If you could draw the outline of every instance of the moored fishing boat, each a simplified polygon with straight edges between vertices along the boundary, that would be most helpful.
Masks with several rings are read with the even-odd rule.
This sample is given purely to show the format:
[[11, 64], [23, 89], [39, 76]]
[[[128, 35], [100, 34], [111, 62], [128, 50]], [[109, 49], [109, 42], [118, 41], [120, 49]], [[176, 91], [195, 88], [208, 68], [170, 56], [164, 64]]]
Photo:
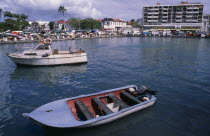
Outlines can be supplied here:
[[80, 50], [73, 51], [71, 50], [66, 50], [62, 51], [57, 49], [52, 49], [51, 45], [51, 41], [52, 40], [48, 39], [41, 42], [33, 49], [24, 51], [21, 53], [11, 53], [7, 54], [10, 59], [17, 65], [39, 66], [43, 66], [60, 65], [72, 64], [79, 63], [86, 63], [87, 61], [87, 56], [85, 51], [80, 49]]
[[110, 122], [127, 115], [153, 105], [156, 99], [154, 96], [156, 93], [156, 91], [150, 91], [147, 87], [143, 86], [139, 89], [134, 85], [104, 91], [97, 93], [79, 96], [76, 97], [63, 99], [51, 102], [40, 107], [36, 109], [30, 113], [25, 113], [22, 115], [40, 124], [45, 126], [62, 128], [81, 127], [88, 127], [95, 126]]

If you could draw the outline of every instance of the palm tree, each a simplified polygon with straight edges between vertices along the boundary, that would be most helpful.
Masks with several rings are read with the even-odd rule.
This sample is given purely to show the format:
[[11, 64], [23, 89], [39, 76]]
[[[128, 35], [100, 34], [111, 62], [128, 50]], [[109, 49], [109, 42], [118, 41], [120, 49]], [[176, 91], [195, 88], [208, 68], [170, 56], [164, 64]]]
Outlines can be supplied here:
[[63, 14], [63, 21], [64, 19], [64, 13], [67, 11], [64, 6], [60, 6], [58, 9], [58, 12]]
[[11, 18], [13, 17], [12, 13], [10, 11], [6, 11], [4, 14], [4, 16]]
[[20, 18], [24, 20], [28, 19], [28, 16], [23, 14], [22, 15], [21, 13]]

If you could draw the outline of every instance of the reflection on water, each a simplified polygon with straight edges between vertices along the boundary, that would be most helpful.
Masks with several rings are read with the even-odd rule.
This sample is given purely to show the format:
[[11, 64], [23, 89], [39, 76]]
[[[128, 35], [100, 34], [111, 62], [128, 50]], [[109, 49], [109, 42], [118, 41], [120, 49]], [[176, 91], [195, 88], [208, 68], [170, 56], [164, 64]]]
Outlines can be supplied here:
[[84, 73], [86, 71], [87, 67], [87, 65], [86, 64], [82, 64], [80, 65], [70, 65], [64, 66], [46, 67], [16, 67], [16, 68], [13, 73], [10, 74], [11, 79], [23, 79], [32, 80], [36, 80], [40, 82], [46, 83], [57, 84], [61, 83], [64, 84], [68, 84], [68, 82], [65, 82], [60, 79], [65, 76], [65, 78], [70, 79], [72, 75], [73, 76]]

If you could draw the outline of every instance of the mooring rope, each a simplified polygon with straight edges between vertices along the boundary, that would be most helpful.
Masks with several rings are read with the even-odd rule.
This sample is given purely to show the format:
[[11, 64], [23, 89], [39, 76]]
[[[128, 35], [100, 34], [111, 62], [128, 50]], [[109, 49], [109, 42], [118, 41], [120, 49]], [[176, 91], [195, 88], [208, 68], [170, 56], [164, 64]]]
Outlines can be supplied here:
[[0, 104], [8, 105], [20, 107], [28, 108], [33, 109], [37, 109], [35, 107], [31, 107], [22, 105], [14, 104], [4, 102], [0, 102]]

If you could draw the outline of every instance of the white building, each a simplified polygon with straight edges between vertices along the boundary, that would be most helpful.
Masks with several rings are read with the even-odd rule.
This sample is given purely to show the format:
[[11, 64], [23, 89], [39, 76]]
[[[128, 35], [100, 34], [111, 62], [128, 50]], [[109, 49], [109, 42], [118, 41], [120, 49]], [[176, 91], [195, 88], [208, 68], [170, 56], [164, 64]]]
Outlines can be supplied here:
[[203, 16], [201, 29], [201, 32], [208, 33], [210, 33], [210, 14], [206, 14], [204, 15]]
[[101, 21], [101, 25], [103, 29], [105, 29], [109, 30], [113, 32], [122, 32], [122, 28], [125, 28], [126, 26], [126, 22], [119, 19], [105, 18], [102, 20]]
[[37, 32], [44, 31], [49, 31], [50, 29], [48, 24], [50, 23], [47, 21], [35, 21], [33, 22], [29, 22], [30, 26], [31, 24], [30, 30]]
[[204, 5], [200, 3], [195, 3], [181, 2], [181, 4], [175, 5], [162, 5], [159, 3], [157, 3], [157, 5], [143, 7], [143, 25], [145, 28], [160, 29], [168, 29], [172, 30], [173, 29], [178, 30], [182, 29], [183, 30], [200, 30], [200, 28], [202, 21], [203, 9]]
[[68, 31], [71, 30], [70, 22], [69, 21], [65, 21], [61, 20], [60, 21], [56, 21], [54, 24], [54, 30], [58, 30], [59, 31], [63, 29], [64, 31]]
[[39, 24], [41, 28], [41, 30], [48, 31], [50, 30], [49, 23], [49, 21], [37, 21]]

